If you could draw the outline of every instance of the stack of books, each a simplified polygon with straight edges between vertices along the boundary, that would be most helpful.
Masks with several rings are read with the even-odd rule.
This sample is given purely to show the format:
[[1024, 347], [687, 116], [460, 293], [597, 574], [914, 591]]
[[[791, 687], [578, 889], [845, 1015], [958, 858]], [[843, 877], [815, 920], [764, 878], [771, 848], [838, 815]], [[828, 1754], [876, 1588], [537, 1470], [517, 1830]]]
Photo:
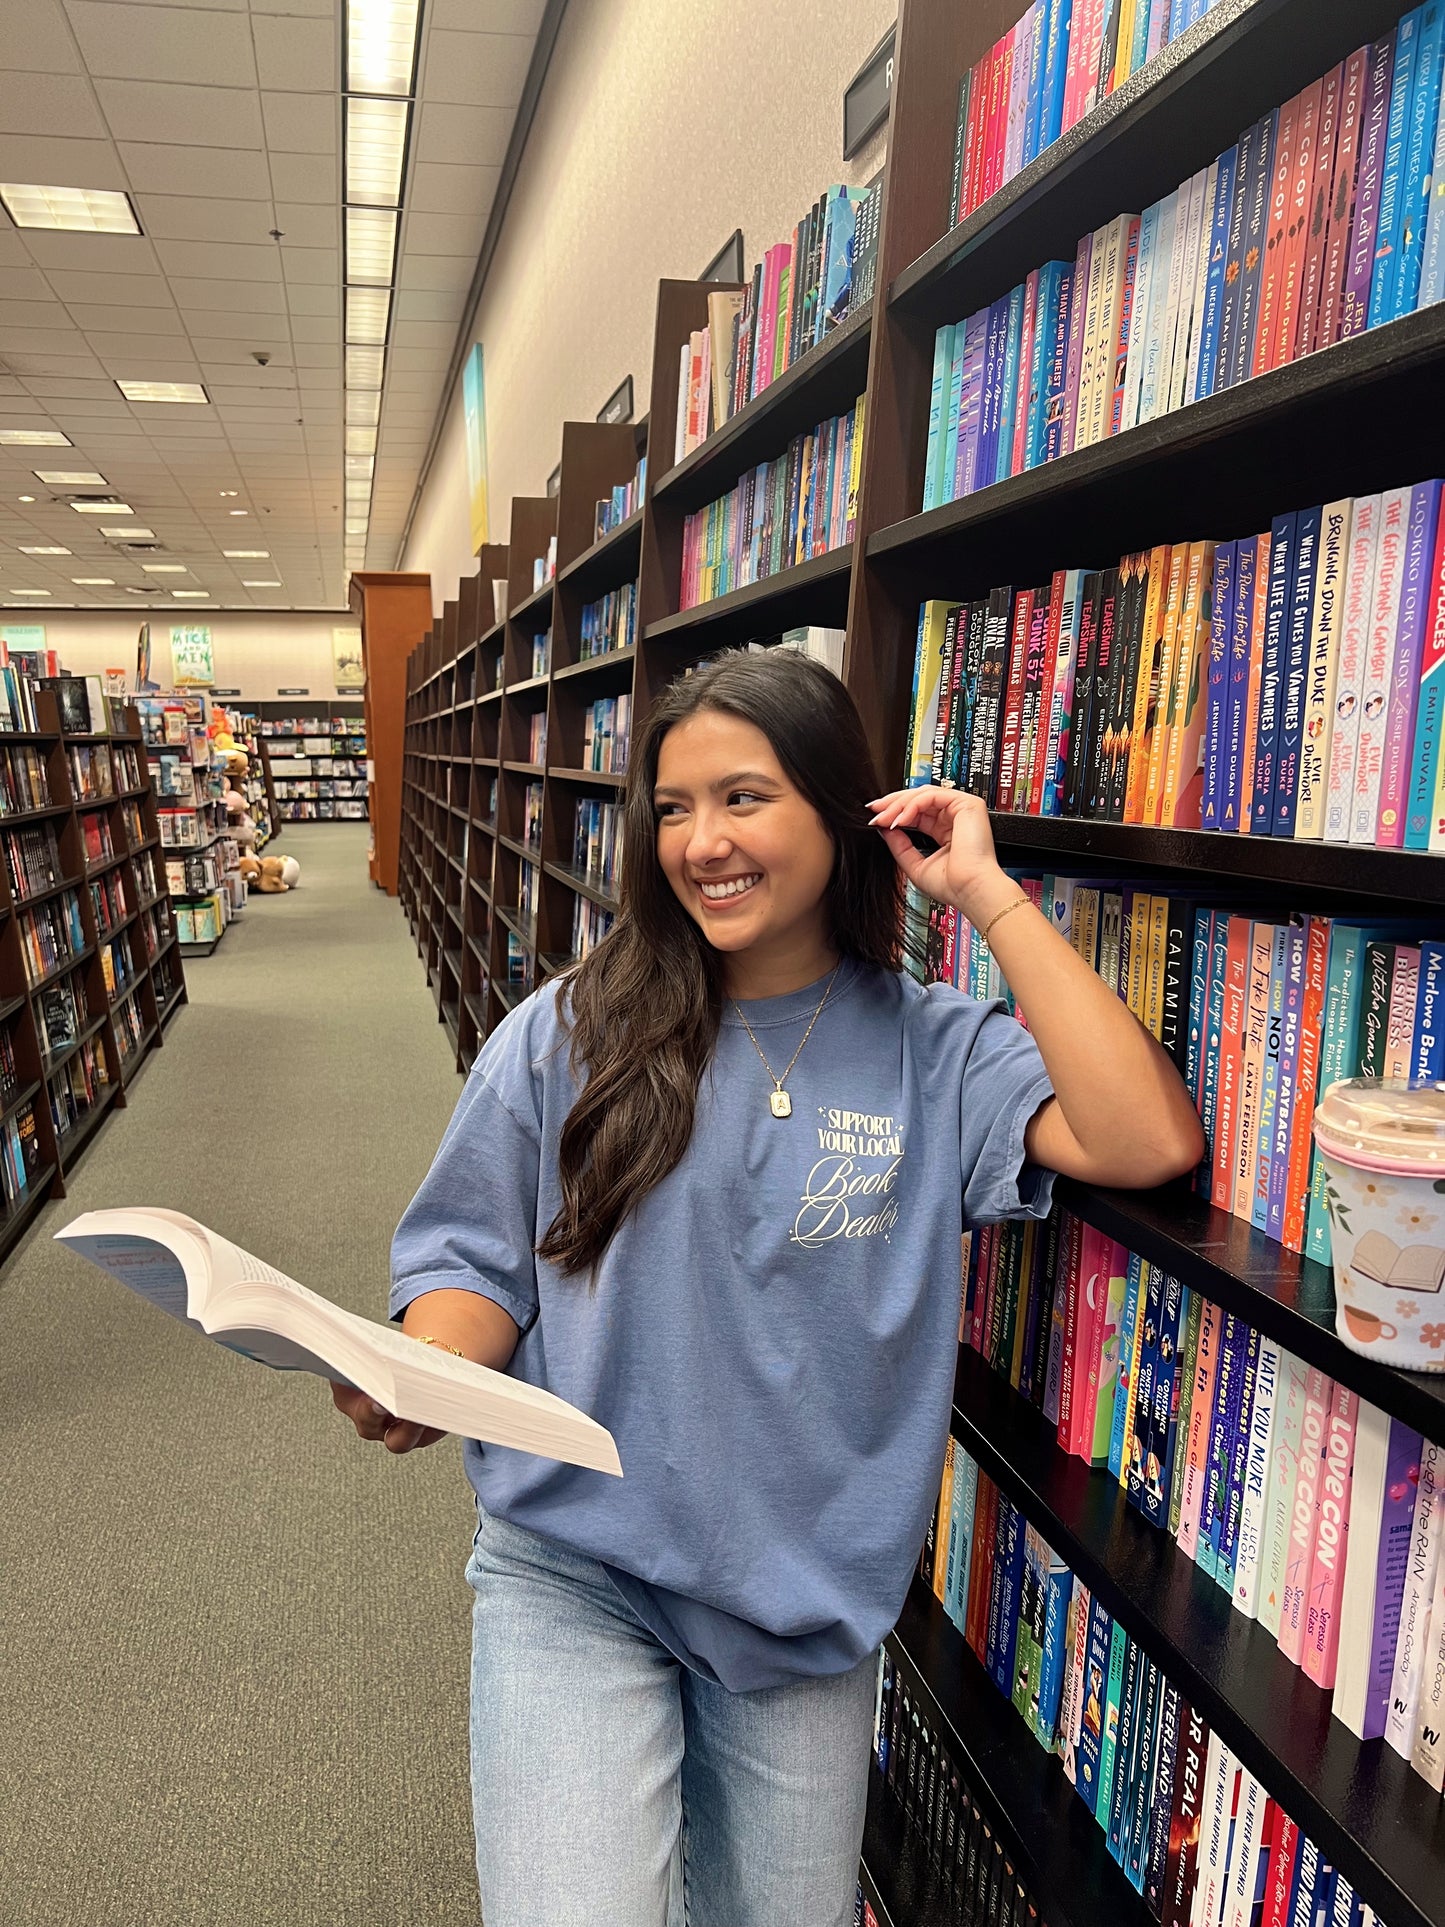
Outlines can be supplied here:
[[6, 745], [0, 748], [0, 816], [13, 814], [50, 806], [51, 799], [45, 762], [39, 751], [31, 745]]
[[578, 800], [576, 807], [572, 866], [605, 888], [615, 889], [621, 879], [623, 805], [586, 798]]
[[1432, 3], [1405, 15], [1392, 35], [1365, 47], [1241, 134], [1237, 144], [1141, 214], [1123, 213], [1080, 241], [1073, 261], [1047, 261], [1015, 288], [936, 336], [923, 501], [926, 510], [1131, 428], [1438, 300], [1445, 294], [1445, 200], [1429, 191], [1445, 165], [1445, 126], [1439, 111], [1445, 44], [1439, 11]]
[[595, 505], [594, 539], [600, 540], [626, 520], [640, 507], [646, 483], [646, 456], [639, 458], [635, 474], [627, 483], [614, 486], [609, 497], [599, 499]]
[[861, 395], [854, 408], [793, 439], [784, 454], [747, 472], [729, 493], [684, 519], [680, 608], [690, 608], [852, 542], [855, 528], [865, 409]]
[[583, 720], [584, 732], [582, 756], [582, 768], [599, 773], [622, 773], [626, 771], [629, 746], [632, 699], [629, 693], [598, 699], [585, 708]]
[[963, 75], [959, 92], [951, 202], [954, 225], [1016, 175], [1112, 91], [1207, 11], [1209, 0], [1035, 0], [1026, 13]]
[[637, 601], [637, 583], [630, 582], [583, 606], [581, 613], [580, 658], [584, 660], [616, 650], [632, 647], [636, 641]]
[[1426, 851], [1445, 851], [1445, 549], [1439, 479], [1278, 514], [1268, 530], [1227, 542], [1199, 539], [1125, 556], [1106, 570], [1059, 570], [1034, 589], [999, 588], [970, 604], [926, 603], [920, 611], [907, 781], [964, 787], [1004, 811]]
[[585, 957], [610, 931], [615, 921], [615, 913], [586, 899], [577, 897], [574, 908], [572, 942], [572, 955], [575, 961]]

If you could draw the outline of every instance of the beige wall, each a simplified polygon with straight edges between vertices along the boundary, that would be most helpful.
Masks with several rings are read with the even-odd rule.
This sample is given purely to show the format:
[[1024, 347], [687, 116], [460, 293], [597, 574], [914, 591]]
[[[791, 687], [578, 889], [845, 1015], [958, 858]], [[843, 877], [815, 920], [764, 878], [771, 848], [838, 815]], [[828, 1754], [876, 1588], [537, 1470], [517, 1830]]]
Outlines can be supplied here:
[[[242, 689], [244, 699], [255, 701], [275, 698], [278, 686], [305, 687], [315, 696], [329, 699], [334, 693], [332, 626], [358, 627], [344, 615], [226, 613], [217, 611], [174, 619], [181, 622], [210, 624], [217, 686]], [[142, 618], [137, 612], [9, 612], [5, 619], [44, 621], [47, 646], [58, 651], [65, 669], [77, 674], [101, 674], [108, 668], [124, 668], [130, 681], [134, 678], [138, 632]], [[164, 686], [170, 681], [169, 614], [158, 612], [151, 615], [152, 679]]]
[[[764, 8], [731, 0], [573, 0], [562, 24], [474, 331], [484, 346], [493, 540], [504, 541], [512, 496], [541, 493], [558, 458], [563, 420], [589, 420], [629, 372], [641, 414], [650, 380], [656, 282], [696, 275], [736, 227], [742, 226], [748, 267], [791, 229], [828, 182], [861, 183], [883, 162], [882, 134], [850, 163], [841, 161], [842, 92], [897, 14], [896, 0], [796, 0]], [[456, 396], [399, 567], [431, 572], [434, 606], [455, 595], [459, 575], [472, 569], [460, 400]]]

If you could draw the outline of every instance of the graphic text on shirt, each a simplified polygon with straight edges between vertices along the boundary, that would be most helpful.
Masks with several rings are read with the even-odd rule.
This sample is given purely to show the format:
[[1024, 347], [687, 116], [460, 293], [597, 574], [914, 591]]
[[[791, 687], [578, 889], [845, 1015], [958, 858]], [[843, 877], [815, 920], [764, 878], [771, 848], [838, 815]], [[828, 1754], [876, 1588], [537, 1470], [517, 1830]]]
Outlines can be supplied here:
[[855, 1239], [882, 1235], [886, 1241], [898, 1218], [897, 1180], [903, 1157], [902, 1137], [892, 1116], [862, 1113], [842, 1108], [819, 1106], [818, 1145], [823, 1154], [808, 1173], [790, 1240], [806, 1248], [817, 1248], [841, 1237]]

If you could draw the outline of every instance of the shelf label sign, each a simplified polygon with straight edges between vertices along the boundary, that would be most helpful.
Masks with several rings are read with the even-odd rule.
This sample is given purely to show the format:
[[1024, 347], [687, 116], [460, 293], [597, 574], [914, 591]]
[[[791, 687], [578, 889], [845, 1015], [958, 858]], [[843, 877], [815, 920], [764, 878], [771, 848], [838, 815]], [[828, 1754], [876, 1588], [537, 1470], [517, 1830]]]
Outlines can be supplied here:
[[889, 111], [895, 68], [896, 28], [890, 28], [848, 87], [843, 96], [843, 158], [851, 159], [886, 119]]
[[172, 676], [174, 687], [212, 687], [214, 680], [212, 633], [208, 625], [176, 626], [171, 627]]
[[608, 399], [596, 416], [597, 423], [621, 424], [630, 422], [633, 417], [634, 401], [632, 376], [629, 374]]
[[241, 697], [242, 693], [241, 688], [224, 688], [217, 686], [212, 686], [210, 694], [216, 699], [236, 699]]
[[279, 687], [276, 694], [281, 697], [290, 696], [308, 696], [310, 692], [307, 687]]
[[463, 370], [463, 397], [464, 435], [470, 509], [470, 534], [473, 553], [478, 555], [488, 540], [488, 489], [485, 398], [482, 343], [473, 344]]

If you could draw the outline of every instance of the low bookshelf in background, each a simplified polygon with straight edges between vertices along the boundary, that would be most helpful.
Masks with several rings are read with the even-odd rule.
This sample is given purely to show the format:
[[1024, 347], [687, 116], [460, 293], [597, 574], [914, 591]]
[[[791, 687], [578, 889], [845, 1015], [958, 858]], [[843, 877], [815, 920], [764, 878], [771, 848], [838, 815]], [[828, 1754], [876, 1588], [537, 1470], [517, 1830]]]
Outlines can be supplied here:
[[108, 1112], [125, 1107], [127, 1087], [185, 995], [141, 730], [136, 709], [106, 695], [98, 679], [59, 675], [34, 682], [9, 665], [0, 668], [0, 841], [5, 863], [0, 888], [0, 1255], [9, 1250], [46, 1197], [64, 1195], [66, 1177]]
[[261, 703], [257, 738], [275, 802], [277, 824], [305, 821], [366, 821], [368, 814], [367, 750], [362, 697], [315, 704], [278, 699]]

